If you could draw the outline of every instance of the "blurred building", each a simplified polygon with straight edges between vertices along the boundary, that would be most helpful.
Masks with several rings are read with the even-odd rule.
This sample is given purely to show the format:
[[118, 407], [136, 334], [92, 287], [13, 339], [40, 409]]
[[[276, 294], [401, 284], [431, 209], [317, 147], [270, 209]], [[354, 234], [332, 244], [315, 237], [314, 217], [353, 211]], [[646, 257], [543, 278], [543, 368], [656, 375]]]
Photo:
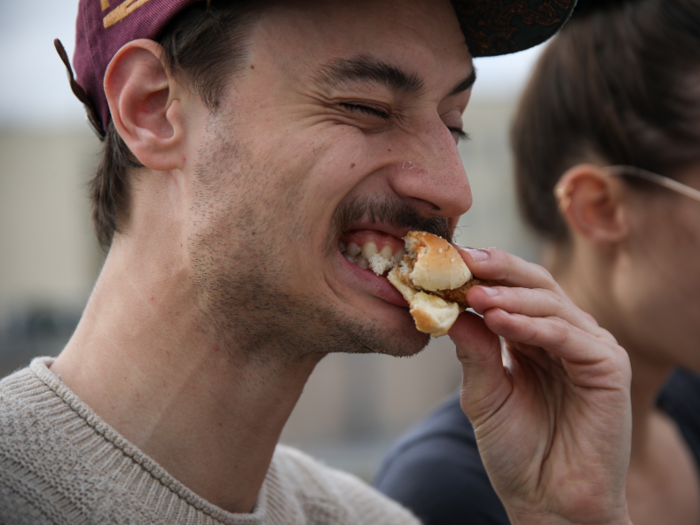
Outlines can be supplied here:
[[[70, 336], [99, 271], [103, 257], [91, 232], [86, 184], [95, 163], [99, 143], [85, 125], [84, 130], [40, 133], [8, 129], [0, 130], [0, 376], [27, 364], [34, 355], [56, 355]], [[370, 355], [333, 355], [323, 360], [312, 377], [281, 438], [331, 463], [369, 478], [386, 444], [459, 387], [460, 371], [450, 339], [441, 337], [417, 357], [400, 359]], [[519, 222], [513, 199], [510, 159], [507, 144], [507, 129], [513, 105], [494, 101], [470, 105], [465, 118], [465, 128], [473, 138], [459, 146], [472, 186], [474, 205], [460, 222], [457, 241], [468, 246], [497, 246], [532, 260], [537, 248]]]
[[100, 268], [102, 257], [91, 233], [85, 185], [94, 163], [98, 140], [88, 131], [39, 133], [0, 128], [0, 374], [4, 375], [17, 368], [26, 365], [32, 355], [55, 355], [63, 346], [72, 332]]

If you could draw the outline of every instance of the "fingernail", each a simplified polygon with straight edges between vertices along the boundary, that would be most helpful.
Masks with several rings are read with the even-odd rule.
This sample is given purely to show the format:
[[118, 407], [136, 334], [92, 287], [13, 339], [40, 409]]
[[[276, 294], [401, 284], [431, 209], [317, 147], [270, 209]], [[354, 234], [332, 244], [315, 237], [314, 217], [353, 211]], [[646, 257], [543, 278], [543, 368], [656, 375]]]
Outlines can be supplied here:
[[463, 250], [469, 253], [470, 257], [475, 261], [483, 261], [489, 258], [490, 254], [485, 250], [478, 249], [466, 247], [462, 247]]
[[487, 295], [491, 296], [495, 296], [499, 294], [501, 292], [496, 288], [495, 288], [488, 286], [483, 286], [483, 288]]

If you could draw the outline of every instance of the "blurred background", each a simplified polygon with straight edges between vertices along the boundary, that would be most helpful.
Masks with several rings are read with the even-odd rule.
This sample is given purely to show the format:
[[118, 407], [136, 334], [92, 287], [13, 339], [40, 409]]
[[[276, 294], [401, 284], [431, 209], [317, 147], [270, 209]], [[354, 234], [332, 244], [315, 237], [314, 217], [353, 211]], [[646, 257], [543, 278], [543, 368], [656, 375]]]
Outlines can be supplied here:
[[[95, 164], [99, 143], [88, 127], [81, 104], [72, 96], [63, 66], [53, 47], [53, 38], [60, 38], [71, 57], [73, 53], [77, 0], [37, 0], [30, 2], [0, 0], [0, 259], [0, 378], [25, 365], [36, 355], [57, 355], [72, 333], [104, 259], [91, 232], [86, 185]], [[282, 441], [303, 449], [331, 464], [370, 479], [379, 459], [389, 443], [458, 388], [461, 373], [449, 338], [440, 338], [415, 358], [399, 359], [381, 356], [332, 355], [320, 362], [284, 432]], [[465, 129], [472, 138], [459, 146], [472, 187], [474, 205], [460, 222], [457, 241], [470, 247], [497, 246], [532, 261], [537, 259], [538, 246], [519, 221], [513, 195], [507, 130], [518, 97], [541, 48], [510, 56], [475, 60], [478, 78], [465, 118]]]

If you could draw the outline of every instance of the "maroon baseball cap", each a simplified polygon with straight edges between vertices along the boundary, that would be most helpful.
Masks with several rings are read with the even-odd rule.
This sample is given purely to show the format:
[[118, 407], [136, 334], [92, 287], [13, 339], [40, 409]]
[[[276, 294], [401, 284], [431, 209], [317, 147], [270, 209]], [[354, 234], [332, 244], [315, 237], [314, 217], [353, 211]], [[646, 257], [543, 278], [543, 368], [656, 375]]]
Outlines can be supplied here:
[[[194, 3], [207, 0], [80, 0], [77, 19], [75, 51], [73, 61], [76, 75], [74, 79], [68, 58], [62, 45], [56, 40], [55, 45], [68, 70], [72, 90], [85, 106], [88, 114], [88, 119], [100, 137], [104, 137], [110, 115], [103, 85], [104, 76], [109, 63], [118, 50], [127, 43], [138, 38], [156, 39], [176, 14]], [[520, 51], [544, 42], [556, 32], [572, 13], [577, 0], [451, 0], [473, 57], [492, 56]]]

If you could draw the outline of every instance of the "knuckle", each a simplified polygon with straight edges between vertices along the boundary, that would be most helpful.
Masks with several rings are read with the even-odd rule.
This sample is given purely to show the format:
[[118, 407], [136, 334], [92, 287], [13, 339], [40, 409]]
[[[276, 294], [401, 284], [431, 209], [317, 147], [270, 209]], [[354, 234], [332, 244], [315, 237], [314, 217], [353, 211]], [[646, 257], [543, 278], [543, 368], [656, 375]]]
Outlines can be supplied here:
[[530, 263], [533, 267], [535, 272], [536, 272], [538, 277], [543, 280], [554, 281], [554, 280], [551, 274], [547, 269], [540, 265], [534, 263]]
[[493, 259], [497, 262], [498, 272], [498, 276], [494, 277], [499, 281], [504, 282], [511, 278], [513, 269], [517, 263], [518, 258], [510, 253], [506, 252], [499, 248], [492, 247], [488, 249]]
[[566, 346], [571, 334], [572, 326], [564, 320], [558, 317], [547, 317], [548, 332], [551, 334], [548, 338], [551, 344], [559, 348]]
[[489, 288], [499, 292], [495, 295], [488, 295], [490, 302], [491, 300], [492, 307], [498, 307], [510, 313], [520, 313], [522, 309], [523, 295], [523, 290], [518, 288], [503, 286], [493, 286]]
[[501, 249], [496, 247], [489, 247], [487, 249], [494, 258], [501, 259], [510, 260], [507, 258], [511, 255]]
[[568, 300], [556, 291], [551, 289], [543, 289], [543, 291], [549, 299], [554, 305], [560, 309], [565, 308], [569, 306], [574, 306]]
[[[590, 322], [594, 324], [594, 326], [598, 327], [599, 326], [597, 321], [592, 315], [585, 311], [581, 310], [581, 313], [582, 311], [584, 317]], [[601, 328], [602, 332], [607, 332], [607, 330], [602, 329]]]
[[540, 326], [536, 319], [534, 319], [514, 313], [506, 318], [502, 319], [499, 324], [499, 328], [502, 336], [509, 340], [525, 343], [529, 344], [534, 341], [538, 341], [541, 337]]
[[596, 330], [594, 331], [594, 335], [599, 338], [606, 340], [623, 350], [626, 353], [624, 349], [618, 345], [618, 343], [616, 339], [612, 333], [605, 329], [600, 327], [596, 323]]

